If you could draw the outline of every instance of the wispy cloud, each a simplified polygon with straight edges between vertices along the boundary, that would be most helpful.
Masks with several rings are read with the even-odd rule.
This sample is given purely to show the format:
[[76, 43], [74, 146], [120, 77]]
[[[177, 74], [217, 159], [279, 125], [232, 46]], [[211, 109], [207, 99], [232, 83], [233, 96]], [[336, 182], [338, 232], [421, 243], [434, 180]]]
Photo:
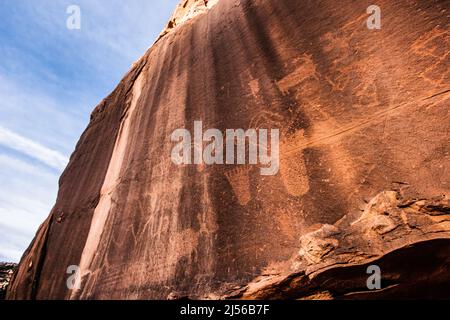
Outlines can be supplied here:
[[45, 147], [33, 141], [1, 127], [0, 128], [0, 144], [2, 145], [20, 152], [38, 160], [49, 166], [54, 168], [60, 170], [64, 169], [68, 162], [68, 158], [64, 156], [58, 152]]
[[41, 223], [52, 207], [56, 197], [58, 174], [47, 170], [45, 166], [41, 166], [39, 162], [31, 163], [27, 160], [22, 160], [17, 157], [12, 155], [0, 154], [0, 256], [0, 261], [18, 261], [23, 251], [28, 245], [32, 237]]
[[[57, 192], [58, 178], [89, 119], [89, 115], [94, 106], [112, 90], [134, 61], [140, 57], [158, 36], [179, 0], [74, 0], [0, 0], [0, 203], [0, 260], [17, 261], [54, 204]], [[82, 14], [81, 30], [74, 31], [66, 29], [67, 5], [79, 4]]]

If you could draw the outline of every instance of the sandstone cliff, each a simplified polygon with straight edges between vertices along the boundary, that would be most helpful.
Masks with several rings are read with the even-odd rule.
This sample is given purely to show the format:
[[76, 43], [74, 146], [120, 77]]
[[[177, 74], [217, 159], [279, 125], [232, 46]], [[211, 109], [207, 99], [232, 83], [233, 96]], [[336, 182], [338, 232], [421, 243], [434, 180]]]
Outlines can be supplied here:
[[[182, 297], [201, 298], [320, 298], [439, 297], [448, 296], [450, 252], [450, 114], [449, 1], [376, 1], [382, 10], [382, 29], [368, 30], [366, 9], [373, 1], [295, 0], [238, 0], [182, 1], [159, 39], [132, 68], [116, 88], [95, 110], [62, 176], [56, 204], [23, 257], [7, 296], [11, 299], [161, 299]], [[256, 165], [176, 166], [171, 160], [171, 133], [178, 128], [192, 129], [195, 120], [202, 120], [206, 128], [280, 128], [280, 172], [274, 176], [261, 176]], [[383, 289], [371, 291], [366, 287], [367, 265], [379, 265], [383, 276]], [[67, 267], [78, 265], [83, 279], [79, 291], [67, 288]]]

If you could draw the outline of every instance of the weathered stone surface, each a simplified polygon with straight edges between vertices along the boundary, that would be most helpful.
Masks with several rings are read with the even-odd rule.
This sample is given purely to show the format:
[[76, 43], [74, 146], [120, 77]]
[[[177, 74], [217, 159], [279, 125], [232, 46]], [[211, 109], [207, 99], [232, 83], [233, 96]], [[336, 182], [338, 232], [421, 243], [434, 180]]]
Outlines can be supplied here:
[[[450, 282], [450, 198], [438, 197], [432, 200], [418, 199], [406, 199], [398, 192], [390, 191], [381, 193], [372, 199], [358, 219], [352, 221], [351, 217], [345, 216], [333, 225], [324, 225], [315, 231], [301, 236], [299, 252], [285, 266], [285, 271], [281, 268], [255, 279], [246, 286], [224, 296], [224, 298], [267, 299], [293, 298], [298, 299], [412, 298], [424, 297], [435, 298], [450, 298], [449, 286]], [[383, 286], [380, 290], [369, 290], [366, 285], [368, 276], [366, 272], [369, 265], [378, 265], [382, 271]]]
[[[193, 1], [182, 2], [163, 35], [133, 67], [113, 93], [98, 105], [61, 179], [57, 203], [23, 257], [7, 297], [14, 299], [100, 299], [234, 298], [344, 298], [412, 296], [444, 296], [448, 290], [449, 225], [448, 197], [450, 186], [450, 71], [448, 1], [378, 1], [383, 17], [381, 30], [368, 30], [366, 25], [368, 1], [219, 0], [214, 5]], [[171, 161], [171, 133], [178, 128], [192, 129], [195, 120], [202, 120], [206, 128], [280, 128], [280, 173], [275, 176], [260, 176], [258, 166], [175, 166]], [[365, 286], [367, 265], [374, 263], [381, 267], [385, 286], [381, 291], [367, 293]], [[71, 265], [80, 265], [82, 276], [81, 290], [68, 290], [66, 269]]]
[[6, 290], [11, 280], [11, 278], [17, 266], [16, 264], [12, 263], [8, 263], [0, 262], [0, 300], [4, 299], [6, 295]]
[[176, 8], [173, 14], [166, 27], [162, 32], [158, 40], [168, 33], [173, 29], [191, 19], [195, 18], [196, 16], [204, 13], [215, 5], [219, 0], [182, 0]]

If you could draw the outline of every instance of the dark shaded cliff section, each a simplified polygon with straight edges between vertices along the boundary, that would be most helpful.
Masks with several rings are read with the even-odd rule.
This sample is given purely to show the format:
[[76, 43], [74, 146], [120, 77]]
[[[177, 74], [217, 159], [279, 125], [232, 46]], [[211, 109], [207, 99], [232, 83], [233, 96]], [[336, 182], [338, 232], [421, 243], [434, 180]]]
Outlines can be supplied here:
[[[258, 298], [333, 296], [350, 296], [363, 287], [364, 265], [379, 260], [392, 288], [410, 275], [437, 274], [435, 283], [447, 283], [443, 271], [448, 267], [449, 220], [447, 203], [450, 192], [450, 72], [449, 1], [379, 0], [383, 18], [381, 30], [367, 30], [367, 9], [373, 1], [295, 0], [219, 0], [217, 4], [183, 23], [171, 27], [132, 68], [113, 93], [94, 110], [90, 124], [82, 136], [61, 179], [57, 202], [23, 257], [8, 292], [9, 299], [164, 299], [172, 297], [211, 298], [227, 297]], [[171, 135], [175, 129], [186, 128], [192, 132], [195, 120], [202, 120], [205, 129], [267, 128], [280, 129], [280, 172], [274, 176], [261, 177], [258, 166], [177, 166], [170, 161]], [[82, 270], [82, 287], [75, 291], [67, 288], [67, 267], [78, 264]], [[414, 264], [399, 268], [398, 261], [412, 261], [421, 248], [427, 248], [429, 265]], [[345, 279], [343, 287], [333, 286], [333, 281], [320, 278], [323, 273], [331, 279]], [[265, 291], [273, 279], [276, 293]], [[281, 294], [290, 288], [301, 290], [293, 293]], [[442, 248], [443, 257], [433, 248]], [[404, 282], [413, 286], [413, 278]]]

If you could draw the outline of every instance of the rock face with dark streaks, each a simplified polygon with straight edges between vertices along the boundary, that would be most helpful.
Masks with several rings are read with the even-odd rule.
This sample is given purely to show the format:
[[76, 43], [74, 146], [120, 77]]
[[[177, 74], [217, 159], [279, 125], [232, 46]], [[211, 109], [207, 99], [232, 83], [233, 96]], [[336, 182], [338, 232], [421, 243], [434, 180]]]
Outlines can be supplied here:
[[[430, 297], [448, 297], [450, 252], [450, 108], [450, 50], [449, 1], [378, 0], [382, 15], [381, 29], [369, 30], [366, 24], [371, 1], [295, 0], [238, 0], [182, 1], [159, 39], [133, 67], [116, 88], [92, 113], [90, 124], [82, 136], [61, 179], [57, 202], [23, 257], [8, 293], [9, 299], [163, 299], [180, 297], [201, 298], [293, 298], [300, 299]], [[279, 129], [279, 173], [267, 177], [260, 174], [259, 165], [175, 165], [171, 158], [173, 132], [183, 127], [194, 133], [194, 121], [202, 121], [204, 129]], [[370, 264], [381, 268], [382, 288], [370, 291], [366, 285]], [[81, 277], [80, 287], [68, 288], [68, 266], [78, 266]]]

